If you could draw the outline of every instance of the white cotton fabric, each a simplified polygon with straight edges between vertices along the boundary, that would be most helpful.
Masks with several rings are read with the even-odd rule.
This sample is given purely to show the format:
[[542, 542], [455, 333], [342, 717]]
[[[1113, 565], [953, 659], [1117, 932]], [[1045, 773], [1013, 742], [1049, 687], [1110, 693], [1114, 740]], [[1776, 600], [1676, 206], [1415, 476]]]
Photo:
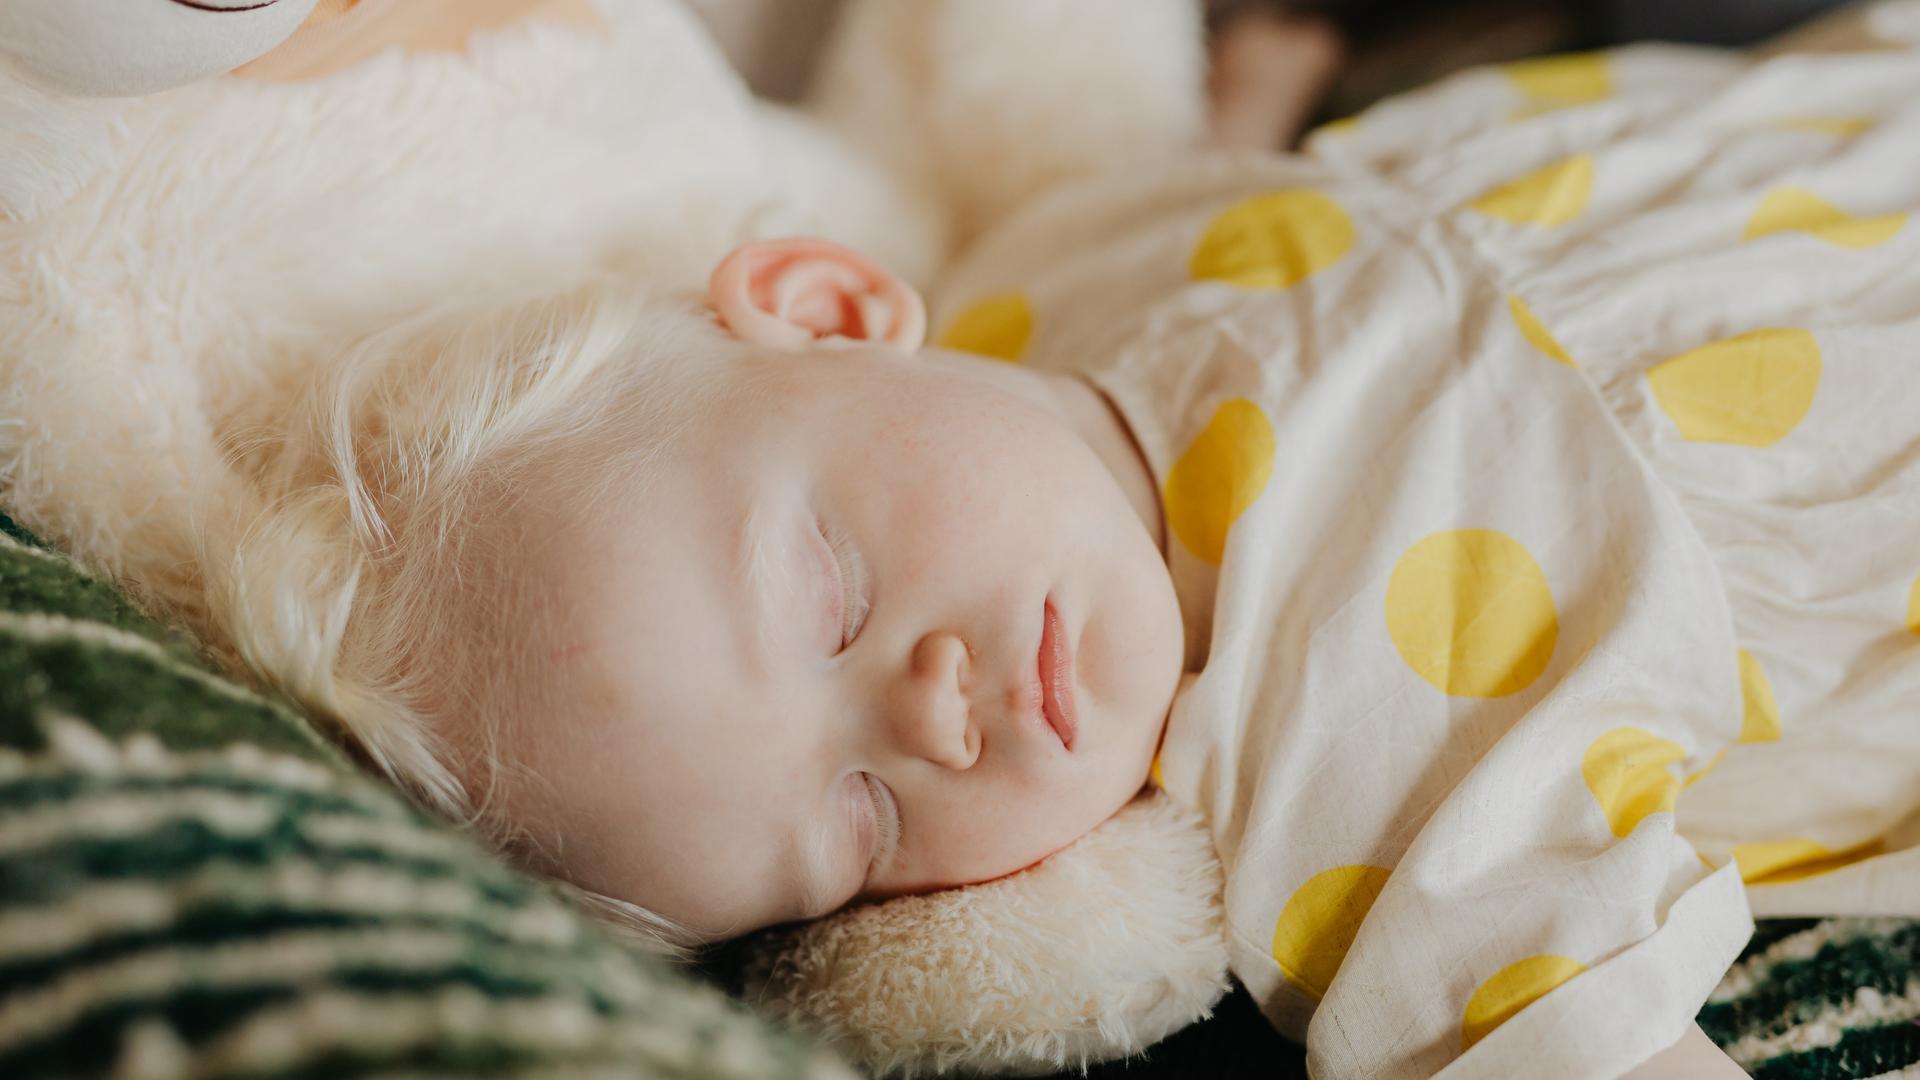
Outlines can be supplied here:
[[[1129, 421], [1168, 505], [1169, 559], [1187, 625], [1188, 664], [1157, 769], [1169, 793], [1204, 813], [1225, 867], [1230, 965], [1282, 1031], [1306, 1041], [1315, 1077], [1615, 1077], [1677, 1040], [1751, 933], [1750, 913], [1920, 915], [1920, 613], [1920, 224], [1904, 218], [1920, 203], [1920, 57], [1900, 51], [1746, 62], [1720, 54], [1648, 46], [1542, 69], [1471, 71], [1316, 136], [1305, 158], [1217, 158], [1057, 192], [993, 232], [948, 278], [935, 314], [952, 342], [1090, 376]], [[1308, 888], [1339, 868], [1378, 867], [1377, 892]], [[1206, 553], [1207, 522], [1230, 525], [1216, 555]], [[1312, 987], [1332, 948], [1337, 974]]]

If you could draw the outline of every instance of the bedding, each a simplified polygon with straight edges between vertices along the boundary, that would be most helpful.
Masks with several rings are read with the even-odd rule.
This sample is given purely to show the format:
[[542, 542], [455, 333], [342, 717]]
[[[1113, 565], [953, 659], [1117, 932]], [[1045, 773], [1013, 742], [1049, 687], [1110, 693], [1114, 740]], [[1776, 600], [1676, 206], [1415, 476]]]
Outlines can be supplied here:
[[[1907, 920], [1841, 919], [1763, 919], [1743, 954], [1697, 1017], [1704, 1030], [1758, 1080], [1863, 1080], [1870, 1077], [1912, 1077], [1920, 1065], [1920, 923]], [[1266, 1076], [1272, 1080], [1305, 1080], [1304, 1048], [1279, 1036], [1261, 1015], [1245, 989], [1236, 987], [1206, 1020], [1186, 1028], [1136, 1058], [1095, 1066], [1085, 1080], [1154, 1080], [1158, 1078]], [[1055, 1073], [1053, 1080], [1082, 1077], [1079, 1071]]]
[[[43, 310], [57, 314], [48, 320], [51, 327], [56, 318], [67, 320], [61, 325], [85, 325], [90, 333], [80, 348], [48, 350], [47, 355], [57, 357], [63, 370], [92, 373], [92, 377], [77, 376], [75, 381], [84, 383], [80, 404], [90, 411], [99, 406], [98, 395], [124, 383], [121, 379], [100, 377], [100, 367], [86, 367], [86, 355], [95, 344], [92, 333], [98, 327], [108, 327], [131, 338], [135, 329], [145, 330], [149, 325], [137, 317], [148, 312], [130, 310], [130, 306], [73, 302], [68, 298], [77, 297], [83, 301], [92, 301], [99, 295], [73, 285], [99, 284], [105, 295], [119, 295], [111, 291], [123, 283], [116, 273], [122, 273], [137, 286], [126, 288], [126, 295], [135, 297], [163, 316], [153, 321], [168, 331], [154, 336], [163, 347], [153, 350], [152, 357], [159, 362], [183, 355], [194, 355], [210, 341], [221, 340], [214, 335], [195, 337], [194, 333], [205, 328], [184, 317], [174, 320], [175, 314], [202, 315], [208, 307], [217, 308], [228, 299], [237, 298], [242, 309], [246, 300], [256, 298], [247, 288], [231, 289], [236, 284], [255, 288], [261, 280], [281, 282], [267, 273], [282, 265], [277, 259], [263, 256], [258, 266], [248, 262], [250, 248], [244, 239], [257, 234], [257, 223], [250, 220], [235, 220], [225, 224], [224, 231], [216, 231], [209, 249], [221, 252], [223, 260], [210, 260], [212, 265], [198, 267], [195, 273], [152, 272], [141, 262], [118, 259], [123, 252], [75, 223], [92, 224], [101, 220], [109, 220], [110, 215], [96, 213], [92, 205], [75, 208], [69, 216], [73, 240], [69, 248], [58, 248], [55, 253], [105, 251], [99, 262], [114, 271], [97, 280], [78, 273], [64, 279], [59, 273], [71, 265], [57, 257], [37, 263], [44, 271], [43, 276], [35, 279], [36, 303], [46, 302]], [[23, 727], [24, 760], [43, 757], [64, 769], [92, 776], [99, 772], [100, 763], [110, 761], [97, 742], [90, 742], [83, 730], [93, 722], [84, 722], [78, 728], [66, 723], [43, 722], [32, 717]], [[69, 463], [68, 479], [91, 478], [104, 482], [117, 482], [127, 495], [128, 506], [147, 512], [150, 506], [150, 496], [157, 486], [180, 480], [162, 469], [102, 469], [94, 458]], [[215, 148], [204, 141], [184, 145], [178, 157], [199, 163], [203, 160], [220, 162], [221, 168], [206, 170], [206, 175], [215, 181], [212, 194], [205, 194], [200, 199], [208, 205], [218, 205], [225, 197], [218, 187], [219, 182], [232, 183], [235, 177], [249, 176], [250, 182], [258, 183], [258, 176], [249, 173], [245, 157], [236, 157], [232, 162], [222, 158]], [[41, 499], [41, 520], [58, 519], [64, 523], [69, 534], [85, 538], [97, 537], [108, 531], [101, 528], [99, 520], [87, 517], [83, 511], [73, 511], [71, 517], [62, 517], [69, 509], [63, 504], [69, 493], [58, 484], [43, 484], [33, 492]], [[429, 288], [438, 290], [449, 286], [401, 258], [391, 258], [392, 252], [382, 251], [382, 258], [368, 259], [368, 266], [393, 267], [392, 278], [403, 283], [427, 282], [426, 286], [414, 285], [402, 290], [392, 299], [391, 307], [397, 309], [418, 301], [419, 293]], [[283, 331], [286, 327], [262, 319], [259, 339], [243, 338], [241, 347], [224, 350], [236, 356], [244, 356], [250, 366], [257, 355], [281, 356], [297, 351], [285, 341], [306, 342], [308, 331], [302, 326], [282, 335], [283, 339], [270, 337], [264, 330]], [[355, 313], [363, 321], [385, 316], [387, 304], [373, 304], [373, 313], [361, 311], [340, 297], [333, 297], [334, 305], [317, 304], [311, 337], [321, 337], [318, 328], [338, 325], [332, 321], [343, 310]], [[340, 175], [350, 177], [358, 176], [359, 162], [335, 153], [341, 146], [364, 149], [374, 144], [372, 140], [355, 141], [360, 136], [340, 137], [336, 143], [324, 144], [329, 149], [312, 155], [309, 164], [336, 162]], [[145, 1037], [146, 1043], [163, 1048], [156, 1053], [139, 1054], [141, 1062], [191, 1060], [176, 1052], [170, 1039], [193, 1048], [199, 1045], [192, 1036], [182, 1036], [177, 1031], [170, 1035]], [[208, 747], [225, 746], [220, 732], [224, 722], [209, 723], [186, 719], [179, 734], [182, 749], [200, 745], [192, 742], [196, 730], [209, 741]], [[118, 713], [108, 708], [109, 720], [101, 722], [109, 729], [127, 730], [126, 715], [147, 716], [146, 710], [153, 706], [143, 688], [130, 705], [122, 704]], [[259, 94], [235, 92], [221, 103], [223, 108], [260, 107], [291, 98], [292, 94], [263, 91]], [[23, 702], [46, 686], [60, 685], [57, 680], [44, 682], [48, 677], [44, 672], [22, 668], [20, 678], [9, 683], [25, 689], [15, 690]], [[52, 658], [35, 651], [27, 659], [34, 663], [46, 662], [56, 668], [62, 665], [76, 666], [83, 672], [93, 669], [93, 660], [56, 651]], [[460, 265], [483, 265], [486, 247], [478, 245], [472, 249], [456, 248], [444, 258]], [[131, 740], [122, 740], [127, 744], [114, 751], [120, 756], [121, 764], [104, 766], [132, 776], [135, 770], [125, 763], [150, 752], [135, 747]], [[131, 464], [174, 462], [175, 457], [136, 446], [127, 456]], [[344, 192], [361, 190], [352, 185], [343, 183], [331, 188], [316, 179], [312, 194], [324, 193], [328, 198], [345, 198]], [[179, 551], [162, 545], [153, 566], [168, 567]], [[370, 293], [384, 296], [384, 287], [393, 283], [386, 281], [366, 281], [354, 276], [355, 282], [366, 287]], [[167, 234], [173, 239], [167, 248], [203, 233], [183, 229]], [[28, 870], [18, 870], [6, 880], [31, 881], [40, 864], [34, 862]], [[97, 1039], [85, 1049], [95, 1057], [86, 1060], [102, 1060], [103, 1047], [110, 1040]], [[172, 103], [181, 116], [197, 111], [183, 106], [198, 103], [184, 95]], [[157, 139], [133, 143], [150, 154], [157, 165], [160, 155], [152, 149], [161, 145]], [[258, 1037], [263, 1044], [282, 1038], [276, 1026], [263, 1024], [260, 1029], [270, 1033]], [[72, 701], [91, 707], [95, 702], [91, 695], [77, 691], [68, 691]], [[329, 218], [325, 215], [313, 215], [314, 235], [321, 235]], [[193, 711], [197, 717], [222, 700], [214, 695]], [[603, 246], [588, 245], [581, 249], [588, 256], [604, 255]], [[120, 625], [109, 617], [117, 600], [102, 608], [108, 626]], [[177, 298], [164, 290], [180, 282], [188, 283]], [[596, 235], [615, 232], [603, 222], [595, 221]], [[643, 101], [644, 95], [624, 93], [617, 96], [623, 101]], [[187, 467], [180, 472], [190, 475], [207, 475], [213, 471]], [[39, 445], [33, 448], [41, 454], [58, 452], [57, 446]], [[75, 886], [74, 897], [90, 890], [91, 886], [83, 881]], [[300, 739], [297, 724], [294, 729], [279, 734], [290, 740]], [[129, 540], [143, 534], [129, 526], [121, 538]], [[379, 66], [378, 75], [395, 74], [396, 65]], [[480, 276], [476, 274], [474, 278], [457, 278], [456, 287], [469, 285]], [[560, 52], [565, 42], [556, 37], [546, 40]], [[144, 687], [143, 677], [129, 676], [129, 685]], [[1366, 145], [1370, 140], [1363, 129], [1354, 145]], [[204, 457], [189, 464], [200, 464], [215, 460], [210, 450]], [[407, 250], [418, 244], [418, 237], [405, 237]], [[108, 225], [108, 235], [132, 234], [132, 230], [120, 229], [117, 233]], [[85, 768], [60, 763], [70, 760], [90, 763]], [[501, 99], [523, 100], [527, 94], [497, 96]], [[497, 65], [499, 70], [487, 69], [490, 76], [500, 76], [506, 65]], [[450, 1014], [459, 1014], [464, 1005], [448, 1006]], [[270, 741], [276, 736], [264, 730], [258, 737]], [[65, 864], [49, 861], [47, 866], [58, 869]], [[551, 241], [550, 236], [542, 234], [540, 240], [543, 245]], [[77, 716], [86, 711], [76, 706], [71, 711]], [[69, 906], [75, 910], [83, 909], [84, 905], [77, 902]], [[125, 520], [135, 520], [137, 515], [129, 512]], [[324, 754], [324, 750], [315, 745], [312, 752]], [[543, 129], [554, 126], [542, 118]], [[456, 220], [461, 215], [452, 212], [447, 218]], [[13, 982], [8, 981], [8, 993], [11, 998]], [[699, 160], [712, 161], [714, 155], [707, 155]], [[177, 272], [181, 266], [174, 265], [166, 269]], [[163, 749], [172, 748], [172, 743], [162, 742]], [[541, 1066], [523, 1061], [530, 1069]], [[197, 209], [201, 203], [196, 202], [187, 209]], [[689, 266], [695, 261], [692, 255], [687, 257]], [[447, 144], [442, 142], [435, 145], [443, 150]], [[192, 1014], [194, 1006], [181, 1010]], [[75, 591], [82, 594], [90, 592], [83, 588]], [[182, 650], [180, 655], [188, 655], [192, 650]], [[165, 1071], [163, 1066], [155, 1066], [156, 1071]], [[108, 734], [109, 746], [115, 736]], [[91, 863], [82, 870], [94, 869]], [[137, 746], [143, 748], [149, 744], [142, 742]], [[368, 197], [369, 204], [379, 201]], [[324, 1012], [324, 1008], [316, 1007], [316, 1012]], [[29, 620], [32, 625], [46, 626]], [[195, 220], [196, 227], [205, 224]], [[106, 599], [94, 596], [105, 604]], [[396, 251], [402, 246], [396, 241]], [[456, 231], [449, 225], [449, 233]], [[40, 925], [29, 923], [30, 928]]]
[[760, 1021], [720, 993], [616, 941], [549, 886], [514, 871], [445, 824], [422, 815], [324, 741], [296, 710], [212, 673], [189, 642], [142, 617], [119, 594], [0, 515], [0, 1077], [107, 1077], [555, 1076], [840, 1078], [855, 1075], [822, 1049]]

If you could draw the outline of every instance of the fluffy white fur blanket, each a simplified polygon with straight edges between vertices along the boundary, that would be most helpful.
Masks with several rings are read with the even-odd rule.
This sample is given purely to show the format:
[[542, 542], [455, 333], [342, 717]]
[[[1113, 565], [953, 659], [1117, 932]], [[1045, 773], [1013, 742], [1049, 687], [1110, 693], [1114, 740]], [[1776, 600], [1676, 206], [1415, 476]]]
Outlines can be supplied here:
[[749, 99], [697, 26], [672, 3], [616, 3], [612, 42], [572, 29], [533, 24], [477, 39], [469, 56], [389, 54], [324, 79], [281, 85], [222, 77], [142, 99], [70, 103], [9, 86], [0, 128], [16, 165], [24, 147], [44, 168], [11, 186], [0, 236], [0, 481], [16, 514], [197, 625], [196, 552], [253, 509], [222, 441], [271, 418], [278, 391], [350, 339], [451, 294], [503, 293], [536, 281], [559, 289], [592, 273], [622, 267], [666, 290], [698, 281], [721, 251], [800, 205], [777, 181]]

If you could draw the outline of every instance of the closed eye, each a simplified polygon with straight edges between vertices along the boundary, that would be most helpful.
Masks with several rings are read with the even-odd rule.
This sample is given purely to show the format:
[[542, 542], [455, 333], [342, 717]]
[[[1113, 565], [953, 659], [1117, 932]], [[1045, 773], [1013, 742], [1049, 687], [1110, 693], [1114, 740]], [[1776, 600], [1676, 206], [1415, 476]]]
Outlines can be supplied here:
[[821, 522], [820, 529], [832, 552], [839, 592], [840, 644], [836, 653], [850, 647], [864, 626], [870, 607], [869, 601], [870, 581], [866, 565], [844, 534]]
[[872, 774], [862, 773], [873, 807], [876, 829], [872, 857], [868, 866], [865, 885], [870, 887], [875, 876], [890, 865], [898, 849], [901, 833], [901, 823], [898, 805], [889, 787]]

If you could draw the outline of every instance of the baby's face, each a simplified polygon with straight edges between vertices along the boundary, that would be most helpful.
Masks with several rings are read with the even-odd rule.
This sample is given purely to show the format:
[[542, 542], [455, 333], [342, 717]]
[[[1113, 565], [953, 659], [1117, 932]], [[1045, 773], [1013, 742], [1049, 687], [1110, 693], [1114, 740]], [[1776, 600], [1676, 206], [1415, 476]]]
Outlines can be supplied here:
[[[1030, 865], [1099, 825], [1142, 788], [1178, 681], [1183, 637], [1174, 593], [1155, 535], [1054, 400], [1058, 381], [1004, 364], [930, 349], [913, 358], [865, 346], [792, 352], [747, 347], [727, 364], [719, 407], [678, 442], [644, 497], [613, 492], [595, 506], [535, 510], [551, 520], [527, 563], [535, 587], [567, 621], [549, 656], [560, 705], [502, 748], [538, 782], [508, 796], [508, 812], [544, 831], [554, 871], [592, 890], [632, 901], [716, 938], [829, 912], [851, 901], [990, 880]], [[1072, 745], [1048, 723], [1042, 692], [1043, 637], [1051, 620], [1070, 666]]]

